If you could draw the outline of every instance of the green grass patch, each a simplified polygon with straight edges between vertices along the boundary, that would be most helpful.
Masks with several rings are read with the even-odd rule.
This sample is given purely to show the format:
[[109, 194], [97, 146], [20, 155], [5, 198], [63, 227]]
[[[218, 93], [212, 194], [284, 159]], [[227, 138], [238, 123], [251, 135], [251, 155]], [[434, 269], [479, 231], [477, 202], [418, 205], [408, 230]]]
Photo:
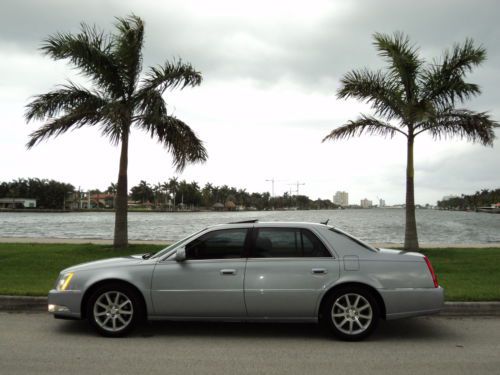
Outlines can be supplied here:
[[[53, 286], [60, 271], [65, 268], [77, 264], [100, 259], [157, 251], [165, 247], [160, 245], [132, 245], [126, 250], [115, 250], [109, 245], [77, 244], [4, 244], [0, 243], [0, 294], [9, 295], [46, 295]], [[500, 273], [497, 269], [500, 265], [500, 248], [446, 248], [444, 249], [422, 249], [421, 253], [427, 254], [432, 263], [438, 276], [439, 283], [446, 289], [446, 299], [450, 301], [500, 301]]]
[[127, 250], [115, 250], [109, 245], [79, 244], [8, 244], [0, 243], [0, 294], [7, 295], [27, 295], [34, 296], [47, 295], [49, 290], [52, 289], [60, 271], [72, 265], [107, 258], [131, 255], [157, 251], [165, 247], [160, 245], [131, 245]]
[[428, 256], [437, 274], [439, 283], [445, 288], [446, 301], [500, 301], [500, 272], [498, 268], [500, 265], [500, 248], [437, 248], [435, 249], [421, 249], [421, 252]]

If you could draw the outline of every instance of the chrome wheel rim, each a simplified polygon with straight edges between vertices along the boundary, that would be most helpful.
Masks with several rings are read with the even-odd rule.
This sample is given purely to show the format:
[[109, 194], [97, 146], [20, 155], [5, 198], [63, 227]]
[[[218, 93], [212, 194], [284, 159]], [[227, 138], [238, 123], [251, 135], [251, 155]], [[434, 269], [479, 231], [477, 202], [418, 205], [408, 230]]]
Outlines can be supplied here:
[[333, 305], [331, 313], [332, 321], [335, 327], [341, 332], [348, 335], [356, 335], [362, 333], [368, 329], [373, 319], [373, 312], [372, 307], [366, 298], [359, 294], [355, 293], [349, 293], [343, 295], [336, 299]]
[[99, 296], [94, 305], [93, 312], [95, 322], [103, 329], [110, 332], [118, 332], [126, 328], [131, 323], [133, 316], [133, 306], [132, 302], [127, 295], [117, 291], [108, 291]]

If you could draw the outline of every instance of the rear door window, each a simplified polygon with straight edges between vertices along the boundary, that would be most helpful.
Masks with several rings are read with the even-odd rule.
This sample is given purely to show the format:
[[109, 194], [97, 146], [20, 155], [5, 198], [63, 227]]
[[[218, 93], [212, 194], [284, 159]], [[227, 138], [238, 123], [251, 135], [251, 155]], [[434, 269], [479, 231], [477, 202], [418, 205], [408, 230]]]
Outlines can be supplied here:
[[297, 228], [259, 228], [255, 237], [255, 242], [252, 257], [259, 258], [287, 258], [310, 257], [331, 257], [330, 253], [323, 244], [313, 233], [308, 230]]

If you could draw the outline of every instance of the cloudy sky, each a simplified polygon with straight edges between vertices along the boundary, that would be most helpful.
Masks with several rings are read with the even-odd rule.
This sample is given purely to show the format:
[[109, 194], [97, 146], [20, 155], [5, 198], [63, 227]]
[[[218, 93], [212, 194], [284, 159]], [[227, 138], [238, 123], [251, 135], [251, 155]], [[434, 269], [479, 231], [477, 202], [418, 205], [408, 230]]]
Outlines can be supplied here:
[[[482, 87], [482, 95], [464, 105], [471, 109], [490, 112], [495, 120], [500, 120], [500, 25], [497, 20], [500, 9], [499, 1], [413, 1], [287, 0], [135, 1], [1, 0], [0, 12], [0, 182], [22, 177], [51, 178], [85, 188], [105, 188], [117, 178], [119, 150], [102, 137], [95, 128], [81, 129], [50, 140], [28, 151], [25, 147], [29, 133], [42, 124], [24, 122], [24, 107], [32, 96], [46, 92], [68, 79], [81, 79], [67, 64], [41, 55], [38, 49], [43, 39], [55, 32], [78, 32], [81, 21], [112, 31], [114, 16], [139, 15], [146, 23], [144, 66], [159, 64], [168, 59], [181, 57], [203, 73], [202, 86], [164, 94], [169, 110], [190, 125], [206, 145], [210, 158], [205, 164], [190, 166], [180, 175], [176, 174], [169, 154], [145, 134], [135, 130], [130, 143], [129, 186], [144, 180], [154, 183], [176, 176], [182, 179], [234, 186], [253, 192], [271, 191], [271, 184], [265, 180], [274, 178], [276, 195], [296, 188], [289, 184], [301, 181], [300, 192], [314, 198], [331, 198], [337, 190], [349, 191], [351, 204], [363, 199], [384, 198], [388, 204], [404, 203], [405, 185], [405, 139], [397, 137], [391, 140], [375, 137], [365, 137], [339, 142], [321, 143], [322, 138], [334, 128], [364, 112], [370, 113], [370, 107], [355, 101], [337, 100], [335, 95], [341, 76], [353, 68], [383, 68], [383, 63], [372, 46], [372, 33], [402, 31], [407, 33], [426, 59], [438, 58], [443, 50], [470, 37], [487, 49], [489, 59], [468, 78]], [[457, 140], [435, 141], [420, 135], [415, 146], [416, 202], [433, 204], [444, 195], [470, 193], [482, 188], [500, 188], [500, 143], [490, 148]]]

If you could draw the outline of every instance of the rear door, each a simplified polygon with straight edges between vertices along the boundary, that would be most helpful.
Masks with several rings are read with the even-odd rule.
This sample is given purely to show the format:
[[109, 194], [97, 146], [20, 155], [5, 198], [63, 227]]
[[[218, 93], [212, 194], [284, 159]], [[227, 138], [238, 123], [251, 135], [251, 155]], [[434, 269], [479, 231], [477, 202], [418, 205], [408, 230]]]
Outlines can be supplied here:
[[245, 317], [246, 313], [243, 291], [243, 284], [246, 259], [244, 252], [248, 232], [248, 228], [235, 228], [211, 231], [192, 241], [186, 245], [186, 260], [181, 262], [173, 260], [166, 260], [157, 264], [154, 271], [152, 283], [152, 297], [154, 305], [155, 314], [163, 316], [196, 317]]
[[319, 296], [326, 286], [339, 277], [339, 265], [337, 261], [313, 232], [308, 229], [296, 228], [260, 227], [254, 229], [252, 250], [246, 266], [245, 281], [245, 300], [249, 317], [292, 318], [309, 318], [315, 316]]

